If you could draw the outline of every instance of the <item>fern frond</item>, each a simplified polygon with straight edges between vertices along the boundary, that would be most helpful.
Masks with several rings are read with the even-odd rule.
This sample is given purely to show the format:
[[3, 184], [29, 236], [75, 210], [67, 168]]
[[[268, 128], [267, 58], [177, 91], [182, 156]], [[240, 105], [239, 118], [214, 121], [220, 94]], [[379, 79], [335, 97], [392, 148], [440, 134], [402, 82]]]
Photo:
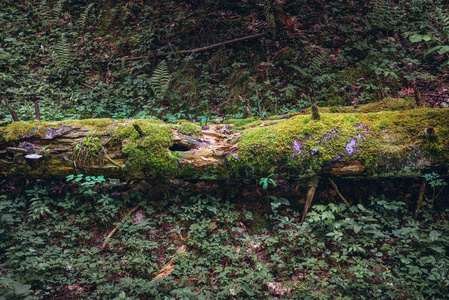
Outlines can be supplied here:
[[412, 0], [410, 3], [410, 7], [411, 11], [417, 13], [421, 13], [423, 12], [425, 7], [429, 2], [429, 0]]
[[39, 17], [42, 21], [44, 25], [47, 25], [49, 22], [51, 18], [52, 12], [51, 14], [51, 9], [47, 0], [41, 0], [39, 3], [39, 10], [38, 8], [39, 13]]
[[88, 19], [89, 14], [94, 4], [95, 3], [90, 3], [90, 4], [86, 6], [80, 16], [78, 21], [77, 22], [78, 27], [82, 29], [85, 27]]
[[391, 0], [379, 0], [374, 6], [373, 10], [371, 14], [371, 25], [379, 28], [386, 29], [392, 25], [392, 17], [390, 9], [391, 5]]
[[68, 64], [71, 59], [71, 48], [66, 39], [64, 35], [63, 35], [58, 42], [54, 45], [52, 53], [54, 61], [57, 67], [62, 68], [67, 67]]
[[54, 17], [56, 20], [60, 20], [63, 16], [64, 15], [63, 10], [63, 6], [65, 1], [63, 0], [59, 0], [56, 4], [53, 10]]
[[316, 56], [312, 58], [310, 68], [315, 72], [316, 72], [320, 71], [321, 67], [328, 61], [328, 57], [329, 57], [327, 52], [323, 52], [325, 53], [321, 53]]
[[436, 20], [441, 28], [443, 33], [444, 33], [446, 39], [448, 39], [449, 37], [449, 14], [447, 13], [448, 12], [443, 10], [439, 7], [436, 7], [435, 12]]
[[149, 84], [152, 90], [156, 97], [160, 97], [164, 95], [167, 91], [169, 87], [172, 77], [169, 71], [166, 61], [164, 60], [165, 61], [161, 61], [153, 72], [153, 74], [149, 81]]

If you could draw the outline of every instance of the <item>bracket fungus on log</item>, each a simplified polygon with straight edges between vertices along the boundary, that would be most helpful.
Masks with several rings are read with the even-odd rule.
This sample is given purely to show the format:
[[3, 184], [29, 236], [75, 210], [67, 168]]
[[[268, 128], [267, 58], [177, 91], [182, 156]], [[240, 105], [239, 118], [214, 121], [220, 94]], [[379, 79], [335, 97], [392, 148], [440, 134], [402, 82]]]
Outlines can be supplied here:
[[[217, 124], [202, 128], [194, 124], [183, 121], [177, 124], [166, 124], [161, 121], [149, 120], [125, 120], [95, 119], [54, 122], [16, 122], [0, 127], [0, 176], [5, 177], [13, 176], [41, 178], [61, 178], [78, 172], [88, 175], [101, 175], [112, 178], [137, 179], [168, 178], [214, 180], [261, 178], [273, 173], [280, 179], [294, 180], [311, 178], [317, 174], [321, 176], [382, 177], [416, 177], [433, 169], [446, 176], [449, 165], [449, 109], [435, 109], [422, 108], [402, 111], [385, 111], [369, 113], [327, 113], [324, 108], [319, 122], [311, 120], [309, 115], [291, 115], [287, 117], [273, 117], [266, 121], [254, 120], [245, 124], [245, 120], [232, 120], [225, 124]], [[43, 156], [31, 162], [30, 156], [34, 154]], [[90, 155], [88, 159], [82, 159], [83, 155]]]

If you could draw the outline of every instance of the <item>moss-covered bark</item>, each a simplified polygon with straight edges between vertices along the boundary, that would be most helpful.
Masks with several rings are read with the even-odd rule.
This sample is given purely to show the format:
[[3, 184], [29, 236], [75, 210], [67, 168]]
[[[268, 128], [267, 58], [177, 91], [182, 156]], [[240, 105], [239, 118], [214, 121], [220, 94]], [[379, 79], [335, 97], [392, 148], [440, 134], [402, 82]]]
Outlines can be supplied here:
[[0, 173], [2, 177], [63, 178], [70, 174], [79, 173], [131, 179], [162, 178], [202, 179], [259, 178], [275, 173], [278, 178], [289, 179], [308, 178], [318, 173], [340, 176], [395, 177], [418, 176], [436, 167], [446, 173], [449, 166], [449, 109], [430, 109], [423, 108], [403, 111], [386, 111], [367, 113], [322, 113], [319, 121], [310, 121], [310, 115], [295, 115], [287, 119], [257, 120], [236, 128], [234, 124], [212, 125], [206, 130], [185, 121], [175, 125], [152, 120], [127, 120], [93, 119], [77, 121], [47, 122], [16, 122], [0, 127]]

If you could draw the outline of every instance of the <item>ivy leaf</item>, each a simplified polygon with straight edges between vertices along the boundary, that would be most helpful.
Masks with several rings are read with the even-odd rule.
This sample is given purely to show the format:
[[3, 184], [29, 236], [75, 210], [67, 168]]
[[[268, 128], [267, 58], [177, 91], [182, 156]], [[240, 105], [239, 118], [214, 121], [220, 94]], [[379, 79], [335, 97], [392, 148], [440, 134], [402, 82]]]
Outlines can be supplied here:
[[442, 46], [438, 52], [438, 54], [439, 54], [441, 55], [446, 53], [449, 52], [449, 46]]
[[353, 229], [356, 234], [360, 232], [360, 230], [364, 227], [359, 225], [354, 225]]
[[421, 42], [423, 39], [424, 38], [420, 35], [415, 34], [411, 36], [410, 37], [410, 41], [414, 43], [419, 42]]

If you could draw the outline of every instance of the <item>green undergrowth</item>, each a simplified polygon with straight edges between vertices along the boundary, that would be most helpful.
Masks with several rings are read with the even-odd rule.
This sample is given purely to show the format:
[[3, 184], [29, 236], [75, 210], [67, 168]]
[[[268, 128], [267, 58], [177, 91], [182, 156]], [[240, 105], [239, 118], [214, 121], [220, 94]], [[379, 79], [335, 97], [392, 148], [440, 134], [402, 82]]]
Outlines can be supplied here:
[[[354, 204], [349, 209], [335, 197], [314, 204], [304, 223], [300, 223], [302, 207], [293, 199], [270, 197], [270, 201], [254, 206], [249, 197], [227, 195], [225, 200], [215, 195], [185, 193], [196, 184], [174, 185], [160, 195], [126, 190], [118, 182], [99, 177], [80, 176], [69, 176], [69, 185], [61, 186], [37, 184], [26, 187], [24, 195], [14, 196], [4, 192], [0, 197], [0, 295], [8, 299], [158, 299], [375, 299], [445, 299], [449, 291], [449, 209], [441, 202], [426, 198], [424, 205], [415, 219], [413, 202], [403, 198], [389, 199], [382, 195], [375, 195], [362, 199], [366, 206]], [[174, 267], [169, 276], [155, 280], [155, 275], [172, 259]], [[105, 238], [117, 224], [121, 226], [101, 249]], [[124, 217], [136, 204], [141, 204], [129, 217]], [[175, 254], [184, 245], [187, 252]]]

